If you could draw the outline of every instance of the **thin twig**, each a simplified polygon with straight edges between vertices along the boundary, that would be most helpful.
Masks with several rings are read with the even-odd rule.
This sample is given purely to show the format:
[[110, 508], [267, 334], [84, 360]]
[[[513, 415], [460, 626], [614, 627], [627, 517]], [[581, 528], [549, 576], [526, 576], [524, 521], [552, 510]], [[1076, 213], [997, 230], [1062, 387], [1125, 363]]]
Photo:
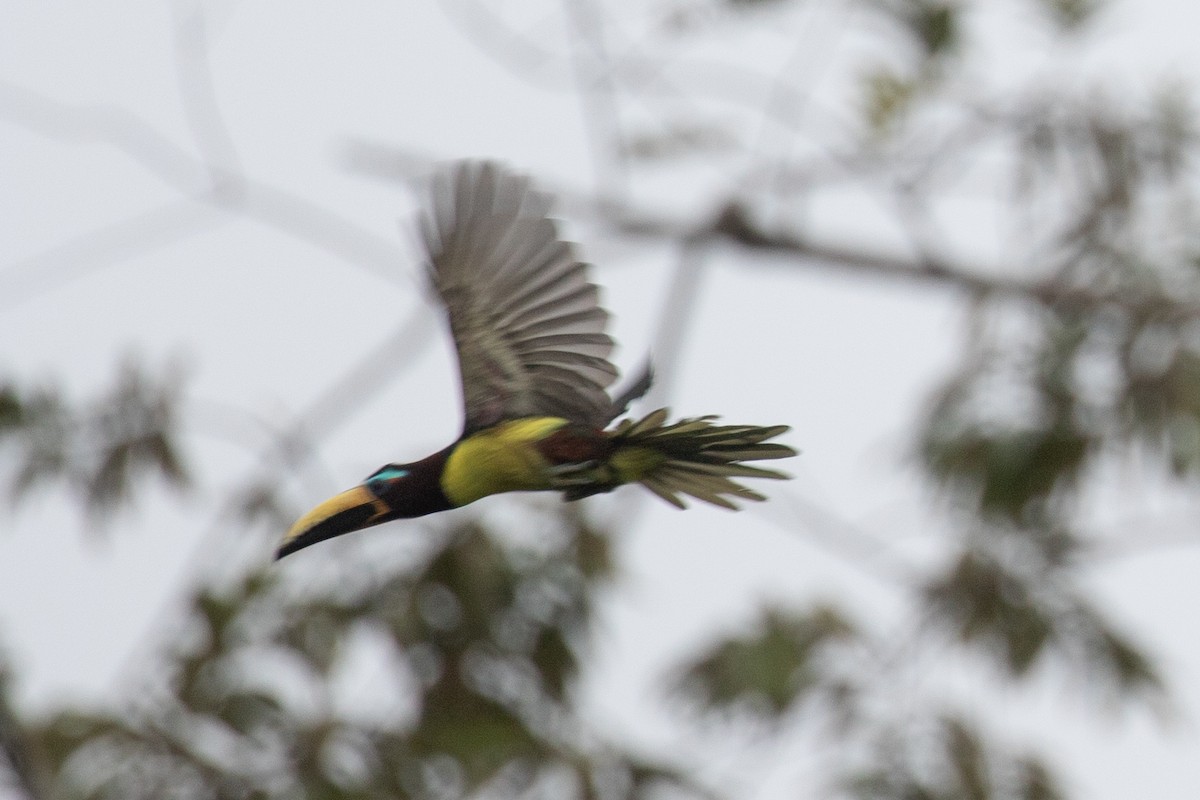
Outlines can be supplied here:
[[[98, 142], [112, 147], [185, 196], [192, 203], [201, 202], [232, 213], [245, 214], [278, 232], [332, 253], [346, 263], [395, 283], [412, 283], [414, 273], [403, 273], [404, 251], [393, 242], [309, 200], [269, 184], [241, 176], [233, 179], [227, 169], [184, 151], [142, 118], [121, 107], [72, 106], [0, 81], [0, 118], [47, 135], [73, 142]], [[149, 229], [146, 214], [93, 234], [84, 234], [65, 248], [72, 269], [85, 269], [87, 246], [98, 242], [88, 237], [99, 237], [99, 253], [141, 253], [140, 244], [120, 241], [122, 237], [130, 238], [122, 226], [134, 226], [140, 238], [176, 240], [175, 225], [191, 229], [200, 215], [194, 210], [180, 223], [178, 212], [157, 229]], [[59, 247], [0, 269], [0, 277], [12, 270], [25, 274], [33, 267], [57, 277]], [[213, 182], [203, 178], [212, 175], [222, 176]], [[9, 306], [15, 302], [5, 294]], [[52, 283], [38, 279], [34, 283]]]
[[564, 0], [563, 7], [579, 37], [574, 44], [573, 60], [578, 87], [578, 93], [584, 114], [584, 131], [591, 144], [600, 193], [604, 196], [624, 196], [628, 188], [628, 161], [622, 133], [620, 95], [613, 76], [613, 68], [605, 42], [604, 20], [588, 0]]

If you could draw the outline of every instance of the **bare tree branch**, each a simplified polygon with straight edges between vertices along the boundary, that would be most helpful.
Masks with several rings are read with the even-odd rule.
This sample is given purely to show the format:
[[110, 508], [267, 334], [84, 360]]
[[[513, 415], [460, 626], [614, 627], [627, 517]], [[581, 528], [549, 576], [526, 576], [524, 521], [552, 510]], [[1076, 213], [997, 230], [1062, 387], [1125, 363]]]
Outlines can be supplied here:
[[[0, 118], [56, 138], [72, 141], [102, 143], [117, 149], [177, 191], [192, 199], [232, 213], [244, 213], [278, 232], [329, 252], [347, 263], [394, 283], [409, 283], [415, 274], [404, 274], [399, 267], [404, 264], [404, 251], [396, 243], [340, 216], [329, 209], [271, 185], [240, 176], [230, 181], [228, 171], [177, 147], [151, 125], [128, 110], [114, 107], [76, 107], [0, 82]], [[126, 225], [136, 229], [136, 239], [178, 236], [170, 231], [182, 222], [169, 213], [156, 231], [147, 227], [154, 219], [136, 218], [99, 234], [100, 242], [84, 238], [59, 254], [58, 249], [0, 268], [0, 276], [12, 268], [24, 274], [34, 269], [54, 274], [61, 256], [69, 258], [68, 264], [81, 264], [88, 259], [89, 245], [99, 244], [99, 253], [114, 252], [113, 258], [122, 258], [128, 245], [119, 240], [130, 235]], [[189, 230], [194, 221], [195, 210], [183, 222]], [[214, 183], [204, 176], [217, 176]], [[128, 249], [139, 252], [140, 244]]]
[[622, 124], [618, 90], [605, 40], [605, 20], [589, 0], [564, 0], [563, 9], [578, 34], [578, 39], [573, 41], [575, 74], [578, 82], [578, 94], [584, 113], [584, 129], [592, 147], [595, 172], [603, 195], [623, 195], [628, 185], [628, 164], [621, 130]]
[[[768, 228], [755, 220], [745, 202], [727, 199], [709, 219], [697, 222], [658, 214], [617, 199], [588, 195], [563, 187], [550, 187], [568, 213], [590, 217], [622, 236], [666, 242], [701, 244], [728, 243], [772, 257], [778, 264], [809, 269], [815, 268], [917, 283], [959, 291], [971, 296], [989, 296], [1023, 300], [1058, 308], [1093, 308], [1108, 305], [1167, 319], [1188, 319], [1200, 316], [1200, 301], [1125, 288], [1106, 290], [1070, 282], [1057, 276], [1050, 265], [1030, 273], [1052, 276], [1043, 279], [1015, 276], [1001, 266], [974, 266], [935, 256], [913, 257]], [[430, 169], [427, 157], [399, 152], [392, 146], [357, 141], [347, 145], [345, 161], [349, 169], [390, 181], [413, 183]]]

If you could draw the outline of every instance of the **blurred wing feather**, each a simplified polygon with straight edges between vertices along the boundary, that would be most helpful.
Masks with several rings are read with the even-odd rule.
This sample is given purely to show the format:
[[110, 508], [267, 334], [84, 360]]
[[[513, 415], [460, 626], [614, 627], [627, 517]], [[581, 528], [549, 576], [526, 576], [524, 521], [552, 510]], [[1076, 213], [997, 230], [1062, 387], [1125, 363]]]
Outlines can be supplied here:
[[611, 418], [612, 403], [607, 390], [618, 374], [608, 358], [614, 343], [605, 332], [608, 315], [599, 305], [598, 290], [588, 279], [586, 265], [578, 260], [572, 245], [559, 239], [554, 222], [548, 218], [549, 198], [532, 190], [527, 178], [509, 173], [494, 163], [464, 162], [434, 177], [431, 212], [421, 227], [430, 258], [432, 283], [445, 306], [458, 355], [464, 407], [464, 435], [504, 420], [528, 416], [557, 416], [602, 428]]

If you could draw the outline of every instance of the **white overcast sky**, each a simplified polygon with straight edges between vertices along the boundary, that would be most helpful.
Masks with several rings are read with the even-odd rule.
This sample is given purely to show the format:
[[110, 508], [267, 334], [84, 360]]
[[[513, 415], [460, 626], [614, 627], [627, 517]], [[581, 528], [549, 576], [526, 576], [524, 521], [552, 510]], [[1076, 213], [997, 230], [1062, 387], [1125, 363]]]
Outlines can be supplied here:
[[[231, 431], [214, 409], [229, 406], [281, 421], [305, 408], [345, 366], [388, 338], [411, 314], [424, 314], [427, 335], [413, 339], [413, 365], [325, 442], [321, 471], [295, 483], [290, 499], [298, 509], [355, 482], [386, 461], [414, 459], [443, 446], [457, 434], [458, 410], [447, 340], [425, 303], [408, 235], [412, 201], [401, 188], [348, 172], [340, 159], [347, 140], [362, 138], [441, 158], [498, 157], [569, 188], [594, 186], [591, 151], [576, 95], [520, 81], [465, 38], [458, 18], [432, 2], [231, 2], [207, 4], [213, 96], [247, 176], [323, 206], [374, 235], [395, 267], [341, 259], [260, 218], [202, 209], [119, 151], [62, 128], [39, 111], [41, 98], [106, 115], [112, 106], [131, 110], [187, 153], [197, 149], [177, 77], [171, 2], [6, 2], [0, 6], [0, 377], [59, 378], [76, 398], [105, 387], [123, 355], [134, 352], [152, 365], [182, 364], [199, 434], [189, 439], [201, 484], [182, 502], [159, 491], [143, 498], [137, 517], [119, 516], [102, 536], [83, 536], [85, 524], [57, 493], [44, 493], [0, 521], [0, 635], [20, 678], [19, 695], [30, 707], [47, 708], [71, 696], [106, 699], [156, 625], [224, 491], [252, 468], [254, 432]], [[935, 290], [715, 258], [699, 285], [699, 309], [668, 400], [682, 414], [717, 413], [734, 422], [792, 424], [788, 441], [803, 450], [790, 485], [766, 487], [774, 500], [736, 516], [700, 507], [683, 514], [651, 502], [619, 537], [627, 578], [604, 611], [595, 711], [604, 724], [652, 748], [669, 748], [680, 731], [648, 706], [666, 665], [717, 632], [743, 624], [765, 599], [801, 603], [832, 596], [864, 616], [889, 613], [890, 589], [813, 531], [827, 526], [814, 509], [846, 526], [892, 539], [915, 558], [930, 549], [923, 536], [934, 523], [907, 463], [908, 431], [932, 382], [951, 362], [962, 316], [955, 297]], [[1164, 662], [1182, 713], [1165, 729], [1141, 713], [1096, 717], [1048, 678], [1008, 716], [1018, 736], [1032, 729], [1060, 755], [1079, 798], [1200, 798], [1200, 644], [1192, 611], [1200, 600], [1200, 547], [1156, 551], [1104, 565], [1091, 576], [1107, 610]], [[1082, 54], [1085, 76], [1111, 76], [1116, 92], [1168, 75], [1196, 84], [1199, 11], [1187, 0], [1119, 4], [1102, 19], [1104, 43]], [[669, 252], [641, 252], [573, 224], [611, 310], [625, 368], [633, 368], [649, 343], [672, 263]], [[706, 774], [720, 784], [764, 798], [793, 796], [811, 762], [780, 767], [782, 752], [733, 751], [712, 758]], [[165, 225], [173, 235], [127, 253], [121, 236], [88, 238], [126, 219], [137, 231]], [[1185, 530], [1196, 518], [1172, 495], [1152, 493], [1138, 504]], [[265, 555], [273, 543], [266, 531], [247, 547]], [[395, 524], [363, 536], [406, 536]]]

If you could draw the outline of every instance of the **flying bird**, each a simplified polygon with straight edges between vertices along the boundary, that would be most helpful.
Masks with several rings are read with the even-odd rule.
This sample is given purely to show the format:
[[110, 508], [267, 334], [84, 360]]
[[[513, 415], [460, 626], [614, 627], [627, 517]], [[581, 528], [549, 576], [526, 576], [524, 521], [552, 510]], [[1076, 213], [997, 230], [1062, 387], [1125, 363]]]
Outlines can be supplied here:
[[738, 478], [786, 478], [786, 474], [745, 463], [796, 455], [791, 447], [770, 441], [788, 430], [788, 426], [717, 425], [712, 415], [669, 422], [666, 408], [608, 427], [650, 384], [649, 369], [615, 400], [607, 392], [619, 374], [608, 357], [615, 344], [605, 331], [608, 316], [573, 245], [559, 238], [555, 222], [549, 217], [550, 197], [533, 189], [528, 179], [491, 162], [460, 162], [434, 176], [431, 209], [422, 218], [422, 236], [428, 252], [430, 280], [445, 309], [458, 356], [464, 413], [463, 433], [451, 445], [417, 462], [385, 464], [359, 485], [318, 505], [294, 523], [277, 550], [277, 558], [339, 535], [400, 518], [412, 518], [464, 506], [489, 495], [515, 491], [555, 490], [571, 501], [636, 482], [676, 507], [685, 508], [681, 494], [734, 510], [732, 499], [763, 500], [764, 496], [734, 481]]

